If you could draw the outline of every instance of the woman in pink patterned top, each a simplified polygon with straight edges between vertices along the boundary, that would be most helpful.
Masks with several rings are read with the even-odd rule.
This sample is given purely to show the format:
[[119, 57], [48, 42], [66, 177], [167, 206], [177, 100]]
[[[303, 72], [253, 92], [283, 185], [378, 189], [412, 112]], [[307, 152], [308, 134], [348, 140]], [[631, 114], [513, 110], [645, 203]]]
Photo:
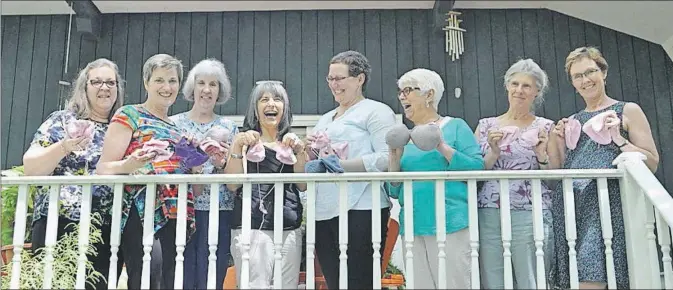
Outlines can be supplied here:
[[[476, 137], [481, 147], [485, 169], [500, 170], [525, 170], [548, 169], [547, 141], [553, 121], [534, 115], [534, 108], [542, 103], [544, 94], [548, 86], [547, 74], [531, 59], [525, 59], [517, 62], [510, 67], [504, 76], [504, 84], [508, 94], [509, 110], [500, 116], [481, 119], [475, 132]], [[532, 199], [532, 188], [530, 180], [510, 180], [509, 187], [512, 238], [511, 245], [513, 271], [515, 283], [519, 289], [535, 289], [536, 250], [533, 232]], [[487, 289], [504, 289], [504, 266], [500, 219], [500, 186], [498, 180], [488, 180], [480, 187], [478, 195], [480, 246], [480, 256], [482, 286]], [[551, 214], [549, 210], [551, 199], [549, 187], [542, 183], [542, 200], [545, 234], [544, 253], [552, 253], [548, 243], [551, 223]]]

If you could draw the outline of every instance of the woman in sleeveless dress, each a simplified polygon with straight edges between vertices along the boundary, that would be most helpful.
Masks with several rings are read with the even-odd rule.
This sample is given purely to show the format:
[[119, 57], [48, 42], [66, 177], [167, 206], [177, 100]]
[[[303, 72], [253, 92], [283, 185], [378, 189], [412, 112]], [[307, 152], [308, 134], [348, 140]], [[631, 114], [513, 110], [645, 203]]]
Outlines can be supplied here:
[[[640, 152], [648, 158], [645, 162], [649, 169], [655, 172], [658, 166], [659, 158], [648, 121], [642, 109], [635, 103], [623, 102], [610, 98], [605, 92], [605, 80], [607, 76], [608, 64], [597, 48], [580, 47], [571, 52], [566, 59], [565, 69], [569, 76], [572, 84], [585, 101], [586, 108], [571, 116], [560, 120], [552, 130], [550, 158], [552, 168], [575, 169], [599, 169], [614, 168], [612, 161], [623, 152]], [[606, 289], [608, 278], [605, 255], [605, 247], [602, 235], [596, 179], [573, 179], [573, 187], [575, 204], [577, 237], [576, 244], [579, 285], [581, 289]], [[553, 227], [555, 240], [556, 260], [552, 268], [551, 287], [570, 288], [569, 262], [569, 249], [565, 233], [563, 187], [560, 183], [552, 200]], [[608, 184], [613, 235], [612, 244], [616, 280], [618, 289], [629, 288], [629, 282], [625, 240], [624, 226], [618, 180], [609, 180]], [[574, 125], [579, 128], [595, 116], [603, 117], [607, 128], [603, 136], [608, 135], [612, 142], [596, 141], [597, 137], [580, 130], [579, 139], [566, 145], [565, 127]]]

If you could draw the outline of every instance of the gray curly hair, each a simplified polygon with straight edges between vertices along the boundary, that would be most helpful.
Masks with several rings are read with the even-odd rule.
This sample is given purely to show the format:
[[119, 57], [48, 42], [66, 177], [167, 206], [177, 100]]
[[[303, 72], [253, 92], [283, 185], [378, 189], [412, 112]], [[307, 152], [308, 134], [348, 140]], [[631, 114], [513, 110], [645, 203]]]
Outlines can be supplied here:
[[222, 104], [231, 99], [231, 94], [232, 90], [230, 80], [223, 63], [215, 59], [210, 58], [201, 61], [192, 68], [188, 74], [183, 87], [183, 96], [188, 101], [194, 101], [194, 90], [197, 76], [214, 76], [218, 79], [219, 85], [219, 91], [217, 99], [217, 104]]

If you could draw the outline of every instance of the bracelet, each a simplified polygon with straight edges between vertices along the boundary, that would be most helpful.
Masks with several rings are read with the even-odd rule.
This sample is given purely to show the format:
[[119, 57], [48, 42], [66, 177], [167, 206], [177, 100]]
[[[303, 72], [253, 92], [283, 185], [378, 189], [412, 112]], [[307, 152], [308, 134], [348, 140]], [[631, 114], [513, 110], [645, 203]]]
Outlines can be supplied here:
[[243, 159], [243, 155], [241, 153], [241, 155], [234, 153], [230, 153], [230, 155], [232, 158], [239, 159]]
[[541, 165], [548, 165], [549, 161], [549, 156], [547, 156], [546, 160], [543, 162], [538, 159], [536, 155], [535, 157], [536, 161]]
[[618, 148], [621, 148], [629, 144], [629, 143], [630, 142], [626, 141], [620, 145], [618, 145]]

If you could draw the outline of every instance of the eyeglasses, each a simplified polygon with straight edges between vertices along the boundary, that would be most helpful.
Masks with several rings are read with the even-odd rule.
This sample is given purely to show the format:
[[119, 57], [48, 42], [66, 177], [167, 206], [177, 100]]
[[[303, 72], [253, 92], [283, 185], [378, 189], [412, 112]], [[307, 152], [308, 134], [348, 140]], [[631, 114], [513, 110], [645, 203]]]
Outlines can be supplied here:
[[340, 82], [345, 79], [348, 78], [352, 77], [351, 76], [341, 77], [332, 77], [328, 76], [327, 75], [326, 80], [328, 83], [331, 82]]
[[93, 87], [98, 88], [102, 88], [103, 84], [106, 84], [108, 88], [112, 88], [117, 86], [117, 81], [115, 80], [101, 81], [103, 80], [89, 80], [89, 82]]
[[419, 90], [420, 92], [421, 88], [419, 87], [405, 87], [404, 89], [400, 89], [398, 88], [397, 94], [399, 97], [400, 93], [403, 94], [404, 97], [407, 97], [412, 91]]
[[578, 73], [571, 75], [572, 81], [580, 81], [585, 77], [590, 78], [594, 76], [595, 76], [596, 73], [600, 71], [600, 69], [595, 68], [591, 68], [582, 73]]

